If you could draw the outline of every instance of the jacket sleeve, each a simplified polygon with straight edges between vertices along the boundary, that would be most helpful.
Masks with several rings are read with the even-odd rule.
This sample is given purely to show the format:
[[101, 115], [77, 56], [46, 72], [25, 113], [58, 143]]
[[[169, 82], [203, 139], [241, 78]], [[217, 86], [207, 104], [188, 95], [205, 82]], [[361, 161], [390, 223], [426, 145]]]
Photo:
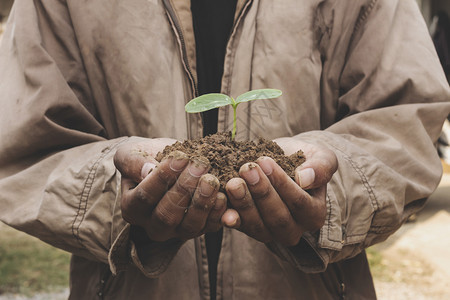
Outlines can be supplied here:
[[[0, 48], [0, 201], [1, 205], [0, 220], [19, 230], [26, 232], [50, 244], [79, 256], [109, 264], [114, 272], [124, 269], [133, 261], [141, 264], [135, 254], [136, 248], [129, 239], [129, 227], [121, 217], [120, 206], [120, 176], [113, 163], [113, 156], [118, 145], [134, 137], [112, 137], [105, 129], [93, 99], [74, 31], [71, 24], [69, 13], [64, 1], [28, 1], [16, 0]], [[180, 245], [172, 246], [169, 252], [163, 244], [151, 249], [154, 255], [146, 259], [159, 270], [174, 254]]]
[[[423, 207], [427, 197], [437, 188], [442, 172], [442, 167], [434, 145], [441, 131], [443, 122], [450, 112], [450, 97], [449, 88], [425, 25], [414, 0], [365, 1], [369, 4], [362, 7], [350, 30], [351, 35], [346, 36], [345, 28], [353, 17], [339, 18], [342, 13], [334, 9], [333, 32], [329, 37], [323, 77], [324, 97], [335, 95], [337, 106], [336, 122], [322, 131], [307, 132], [294, 137], [333, 150], [338, 159], [339, 167], [328, 187], [326, 200], [328, 212], [325, 224], [319, 232], [307, 232], [297, 247], [285, 248], [275, 244], [268, 245], [270, 249], [306, 272], [323, 272], [328, 264], [355, 256], [367, 247], [384, 240], [401, 226], [409, 216]], [[329, 104], [333, 99], [322, 99]]]

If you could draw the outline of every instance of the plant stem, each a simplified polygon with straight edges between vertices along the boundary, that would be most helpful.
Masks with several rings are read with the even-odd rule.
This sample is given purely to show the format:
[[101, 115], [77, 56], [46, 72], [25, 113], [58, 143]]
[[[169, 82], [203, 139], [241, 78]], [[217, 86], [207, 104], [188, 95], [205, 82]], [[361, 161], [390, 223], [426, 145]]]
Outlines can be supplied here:
[[236, 131], [237, 118], [236, 114], [237, 115], [236, 111], [237, 107], [237, 103], [236, 105], [232, 105], [234, 114], [233, 121], [233, 126], [232, 135], [231, 139], [233, 140], [235, 139]]

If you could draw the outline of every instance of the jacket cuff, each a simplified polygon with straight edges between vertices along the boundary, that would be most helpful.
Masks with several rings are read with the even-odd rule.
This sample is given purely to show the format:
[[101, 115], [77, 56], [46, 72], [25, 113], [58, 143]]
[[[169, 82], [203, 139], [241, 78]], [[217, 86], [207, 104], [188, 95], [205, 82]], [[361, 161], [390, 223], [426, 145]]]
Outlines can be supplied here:
[[[326, 201], [327, 212], [325, 222], [321, 229], [314, 232], [305, 232], [297, 246], [287, 247], [277, 243], [270, 243], [266, 246], [274, 253], [300, 270], [307, 273], [315, 273], [325, 271], [329, 264], [340, 260], [350, 258], [361, 252], [364, 247], [366, 238], [372, 225], [372, 219], [374, 214], [373, 193], [371, 188], [362, 169], [356, 167], [356, 163], [346, 154], [332, 147], [338, 159], [340, 171], [335, 174], [327, 186]], [[317, 133], [312, 137], [307, 133], [301, 135], [302, 140], [314, 144], [330, 147], [330, 142], [337, 137], [325, 132]], [[343, 186], [342, 177], [351, 182], [355, 197], [364, 200], [351, 206], [347, 201], [346, 190]], [[346, 209], [350, 205], [355, 212], [356, 217], [348, 215]], [[351, 235], [347, 233], [347, 226], [350, 226]], [[337, 145], [340, 141], [334, 141]]]
[[108, 259], [111, 271], [115, 275], [133, 265], [138, 268], [146, 277], [153, 278], [160, 276], [166, 269], [184, 242], [180, 240], [174, 239], [163, 242], [153, 242], [149, 240], [145, 243], [135, 243], [131, 238], [131, 225], [127, 223], [114, 242], [109, 252]]
[[327, 216], [324, 224], [320, 230], [313, 232], [305, 232], [297, 245], [292, 247], [287, 247], [277, 243], [268, 243], [267, 246], [271, 251], [281, 258], [305, 273], [317, 273], [326, 271], [329, 263], [333, 263], [340, 260], [350, 258], [360, 253], [364, 247], [364, 239], [366, 235], [351, 236], [347, 236], [345, 226], [340, 219], [341, 210], [330, 187], [328, 187], [327, 198]]
[[347, 236], [345, 226], [341, 220], [341, 210], [337, 200], [330, 186], [328, 186], [326, 198], [327, 204], [327, 214], [325, 222], [321, 229], [314, 232], [305, 232], [297, 246], [287, 247], [277, 243], [270, 243], [266, 245], [271, 251], [300, 270], [306, 273], [313, 273], [324, 272], [327, 268], [329, 263], [355, 256], [363, 249], [362, 245], [366, 235]]

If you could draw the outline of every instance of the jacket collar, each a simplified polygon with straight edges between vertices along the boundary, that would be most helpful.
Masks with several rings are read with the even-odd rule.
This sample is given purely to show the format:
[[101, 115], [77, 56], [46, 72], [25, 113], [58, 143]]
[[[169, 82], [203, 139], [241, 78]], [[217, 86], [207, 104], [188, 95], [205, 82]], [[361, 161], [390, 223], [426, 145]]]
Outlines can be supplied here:
[[[188, 72], [192, 78], [195, 92], [196, 93], [197, 74], [196, 69], [196, 51], [195, 38], [192, 19], [192, 15], [190, 5], [190, 1], [182, 0], [163, 0], [164, 4], [169, 17], [170, 18], [176, 35], [179, 41], [185, 66]], [[250, 0], [238, 0], [237, 3], [234, 24], [236, 22], [245, 6]]]

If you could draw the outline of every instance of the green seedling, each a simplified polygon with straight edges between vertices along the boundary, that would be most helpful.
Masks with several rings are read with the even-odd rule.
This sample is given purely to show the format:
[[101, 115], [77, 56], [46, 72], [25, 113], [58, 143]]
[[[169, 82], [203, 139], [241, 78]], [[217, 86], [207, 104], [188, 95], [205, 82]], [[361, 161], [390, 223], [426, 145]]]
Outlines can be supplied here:
[[240, 95], [235, 99], [227, 95], [219, 93], [213, 93], [207, 94], [194, 98], [190, 102], [186, 104], [185, 108], [186, 112], [191, 113], [197, 113], [207, 111], [216, 108], [222, 107], [227, 105], [231, 105], [233, 109], [234, 115], [233, 121], [232, 140], [234, 140], [236, 133], [236, 122], [237, 124], [236, 110], [239, 103], [255, 100], [270, 99], [277, 98], [283, 94], [280, 90], [272, 89], [256, 89], [258, 90], [253, 90]]

